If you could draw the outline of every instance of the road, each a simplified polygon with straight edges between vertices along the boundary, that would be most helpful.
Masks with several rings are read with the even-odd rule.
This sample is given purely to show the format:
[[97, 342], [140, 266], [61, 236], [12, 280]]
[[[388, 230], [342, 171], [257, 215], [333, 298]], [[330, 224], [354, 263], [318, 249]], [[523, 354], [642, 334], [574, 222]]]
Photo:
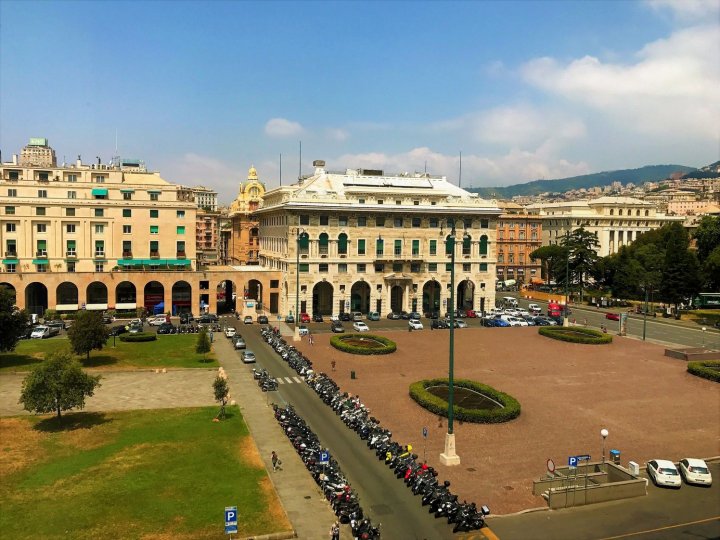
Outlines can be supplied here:
[[[351, 485], [358, 492], [363, 509], [373, 521], [382, 523], [382, 538], [395, 538], [424, 540], [453, 538], [452, 530], [444, 520], [437, 520], [421, 505], [420, 498], [413, 496], [402, 481], [395, 478], [392, 473], [358, 437], [341, 422], [339, 418], [306, 384], [297, 382], [300, 378], [261, 338], [258, 325], [244, 326], [232, 320], [245, 339], [248, 347], [257, 354], [257, 366], [264, 367], [273, 377], [283, 377], [283, 383], [279, 387], [275, 401], [281, 403], [291, 403], [338, 462]], [[247, 366], [248, 373], [253, 366]]]

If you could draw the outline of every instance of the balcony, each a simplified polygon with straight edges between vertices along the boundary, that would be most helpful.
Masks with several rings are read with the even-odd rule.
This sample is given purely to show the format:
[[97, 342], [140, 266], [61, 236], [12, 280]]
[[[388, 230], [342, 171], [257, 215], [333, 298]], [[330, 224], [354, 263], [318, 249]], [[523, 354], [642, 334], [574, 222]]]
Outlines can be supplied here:
[[5, 254], [5, 258], [10, 259], [17, 259], [17, 252], [13, 251], [6, 251]]
[[161, 256], [160, 255], [158, 251], [151, 251], [150, 253], [150, 257], [156, 259], [157, 259]]
[[186, 252], [184, 251], [177, 251], [176, 256], [176, 258], [181, 259], [185, 259], [186, 257]]
[[123, 251], [122, 254], [123, 259], [132, 259], [133, 257], [132, 251]]
[[39, 250], [37, 251], [36, 252], [36, 257], [39, 258], [46, 258], [47, 256], [47, 250]]
[[95, 251], [94, 258], [97, 259], [101, 258], [105, 258], [105, 252], [103, 251]]
[[68, 250], [66, 253], [66, 257], [72, 259], [76, 259], [77, 257], [76, 251], [74, 250]]

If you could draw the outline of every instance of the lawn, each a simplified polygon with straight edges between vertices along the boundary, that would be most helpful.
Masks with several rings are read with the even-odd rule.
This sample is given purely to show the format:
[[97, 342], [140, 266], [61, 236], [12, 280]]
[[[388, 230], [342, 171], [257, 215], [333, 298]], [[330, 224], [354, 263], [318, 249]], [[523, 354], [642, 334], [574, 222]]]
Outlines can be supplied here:
[[56, 538], [92, 539], [101, 538], [155, 538], [196, 539], [224, 537], [223, 511], [226, 506], [237, 506], [239, 510], [238, 530], [240, 537], [267, 534], [291, 529], [238, 408], [230, 406], [227, 419], [221, 422], [211, 422], [218, 408], [201, 408], [104, 413], [76, 413], [66, 415], [59, 426], [54, 418], [30, 417], [0, 419], [3, 441], [0, 447], [0, 529], [3, 539]]
[[[116, 340], [113, 348], [113, 338], [109, 339], [105, 348], [100, 351], [91, 351], [89, 362], [83, 357], [78, 357], [84, 367], [109, 369], [168, 368], [209, 368], [219, 366], [213, 352], [203, 355], [195, 353], [196, 335], [159, 335], [157, 341], [132, 343]], [[43, 340], [21, 340], [14, 352], [0, 354], [0, 371], [27, 371], [42, 360], [46, 353], [62, 348], [69, 348], [69, 342], [64, 336]]]

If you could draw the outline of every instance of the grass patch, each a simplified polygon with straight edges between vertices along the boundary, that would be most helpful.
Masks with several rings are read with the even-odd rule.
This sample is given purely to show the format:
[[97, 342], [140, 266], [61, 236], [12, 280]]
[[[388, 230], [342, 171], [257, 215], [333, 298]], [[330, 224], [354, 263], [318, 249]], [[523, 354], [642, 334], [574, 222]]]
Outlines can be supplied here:
[[331, 345], [338, 350], [351, 354], [364, 355], [378, 355], [389, 354], [395, 352], [397, 348], [396, 343], [386, 337], [362, 333], [357, 334], [350, 334], [338, 336], [333, 336], [330, 340]]
[[3, 434], [0, 474], [0, 498], [3, 502], [0, 523], [3, 539], [56, 538], [94, 539], [99, 538], [218, 538], [223, 536], [222, 512], [225, 506], [237, 505], [241, 509], [238, 525], [240, 537], [274, 533], [291, 528], [269, 483], [266, 471], [237, 408], [229, 407], [227, 420], [217, 423], [211, 421], [217, 412], [217, 407], [105, 413], [101, 414], [73, 413], [61, 419], [31, 417], [0, 419], [0, 429]]
[[[89, 362], [84, 356], [77, 358], [85, 368], [135, 369], [142, 368], [200, 368], [215, 367], [219, 365], [213, 352], [205, 354], [196, 354], [195, 349], [197, 335], [188, 334], [160, 336], [155, 341], [137, 343], [123, 342], [116, 338], [113, 348], [113, 338], [109, 339], [104, 350], [91, 352]], [[42, 360], [45, 354], [62, 348], [69, 348], [69, 340], [64, 337], [41, 340], [21, 340], [13, 353], [0, 353], [0, 371], [27, 371]]]
[[696, 376], [720, 383], [720, 361], [692, 361], [687, 363], [687, 371]]
[[543, 336], [553, 339], [574, 343], [585, 344], [607, 344], [612, 342], [612, 336], [608, 334], [592, 329], [577, 327], [544, 326], [538, 329], [538, 333]]

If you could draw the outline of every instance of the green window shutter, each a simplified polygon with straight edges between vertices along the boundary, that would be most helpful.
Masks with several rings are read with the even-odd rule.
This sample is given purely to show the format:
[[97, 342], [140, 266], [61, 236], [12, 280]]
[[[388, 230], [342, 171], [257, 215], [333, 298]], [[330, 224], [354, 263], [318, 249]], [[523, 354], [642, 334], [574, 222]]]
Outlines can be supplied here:
[[487, 255], [488, 247], [488, 237], [484, 235], [480, 238], [480, 255]]
[[309, 264], [307, 263], [300, 263], [299, 268], [299, 272], [304, 273], [310, 272], [309, 271]]
[[450, 263], [446, 263], [445, 268], [446, 272], [450, 272], [452, 268], [452, 264]]
[[359, 239], [358, 242], [358, 246], [357, 251], [358, 255], [365, 255], [366, 246], [366, 242], [365, 239]]
[[184, 252], [185, 250], [185, 242], [183, 241], [178, 241], [177, 244], [177, 251], [180, 252]]
[[445, 251], [446, 255], [451, 255], [453, 252], [455, 238], [450, 235], [446, 238], [445, 245], [446, 249]]
[[418, 255], [420, 250], [419, 249], [420, 241], [418, 240], [412, 240], [412, 254], [414, 255]]
[[95, 247], [96, 251], [104, 251], [104, 241], [100, 240], [96, 240], [95, 243]]
[[341, 254], [347, 254], [347, 244], [348, 240], [346, 234], [341, 234], [338, 238], [338, 253]]
[[150, 210], [150, 217], [153, 218], [158, 218], [158, 215], [159, 211], [157, 210]]
[[378, 239], [376, 243], [376, 254], [379, 255], [383, 255], [384, 253], [384, 242], [382, 239]]
[[402, 240], [395, 240], [394, 243], [394, 254], [397, 255], [401, 255], [402, 251]]
[[151, 241], [150, 244], [150, 251], [155, 252], [157, 252], [159, 243], [158, 241]]
[[430, 255], [436, 255], [437, 253], [437, 241], [435, 240], [430, 240], [429, 251], [430, 249]]
[[37, 243], [38, 250], [46, 250], [47, 248], [47, 241], [45, 240], [38, 240]]
[[488, 267], [487, 263], [480, 263], [480, 271], [485, 272], [483, 271], [487, 271]]
[[123, 214], [122, 212], [123, 217], [131, 217], [132, 213], [131, 209], [123, 209]]
[[177, 226], [176, 229], [177, 234], [180, 235], [184, 235], [185, 233], [185, 226]]
[[76, 240], [68, 240], [67, 243], [67, 249], [70, 250], [74, 250], [76, 247]]
[[153, 234], [158, 234], [159, 232], [159, 226], [155, 225], [151, 225], [150, 228], [150, 233]]

